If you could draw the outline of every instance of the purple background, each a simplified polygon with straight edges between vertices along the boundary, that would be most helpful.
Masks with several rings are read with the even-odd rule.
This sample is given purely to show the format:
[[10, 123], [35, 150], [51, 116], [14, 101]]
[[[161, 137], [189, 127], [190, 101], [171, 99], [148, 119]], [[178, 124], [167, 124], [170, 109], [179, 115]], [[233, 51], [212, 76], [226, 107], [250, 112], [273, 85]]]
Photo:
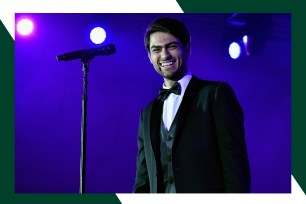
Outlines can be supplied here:
[[79, 173], [82, 76], [82, 65], [79, 60], [67, 62], [56, 62], [56, 56], [67, 52], [96, 47], [88, 38], [90, 30], [97, 24], [105, 28], [108, 35], [104, 44], [112, 43], [116, 45], [117, 51], [114, 55], [95, 58], [90, 64], [88, 79], [87, 174], [86, 188], [88, 193], [128, 193], [132, 191], [136, 168], [138, 118], [142, 107], [152, 100], [157, 95], [163, 81], [150, 64], [143, 42], [143, 37], [146, 27], [155, 17], [164, 16], [178, 17], [186, 23], [192, 36], [192, 48], [189, 66], [192, 73], [203, 79], [227, 81], [231, 84], [244, 110], [245, 120], [246, 138], [251, 168], [252, 182], [251, 191], [258, 193], [283, 193], [291, 191], [291, 64], [291, 14], [272, 14], [271, 32], [267, 33], [254, 24], [250, 26], [258, 33], [258, 37], [266, 35], [267, 42], [257, 55], [235, 61], [228, 58], [224, 43], [228, 29], [225, 25], [228, 14], [47, 14], [16, 14], [16, 21], [23, 17], [29, 17], [34, 21], [35, 27], [34, 34], [28, 37], [15, 35], [15, 193], [78, 193], [79, 183]]

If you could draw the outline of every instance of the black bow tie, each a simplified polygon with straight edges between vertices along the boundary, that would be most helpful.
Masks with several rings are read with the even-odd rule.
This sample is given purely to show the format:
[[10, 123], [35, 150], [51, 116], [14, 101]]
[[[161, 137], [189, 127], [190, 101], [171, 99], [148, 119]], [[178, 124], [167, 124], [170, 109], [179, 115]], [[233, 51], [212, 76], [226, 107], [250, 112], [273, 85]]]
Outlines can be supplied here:
[[175, 82], [170, 89], [160, 89], [159, 93], [159, 97], [157, 97], [163, 101], [165, 101], [171, 93], [173, 93], [177, 95], [180, 95], [181, 91], [181, 88], [179, 83], [177, 82]]

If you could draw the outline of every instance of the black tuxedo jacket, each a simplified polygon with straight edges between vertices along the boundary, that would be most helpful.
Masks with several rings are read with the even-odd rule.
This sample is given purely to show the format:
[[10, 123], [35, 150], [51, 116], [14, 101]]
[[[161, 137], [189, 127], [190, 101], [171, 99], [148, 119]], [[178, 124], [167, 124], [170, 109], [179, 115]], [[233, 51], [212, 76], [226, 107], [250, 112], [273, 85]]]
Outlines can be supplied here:
[[[172, 163], [175, 185], [177, 193], [220, 193], [224, 192], [235, 193], [242, 193], [250, 191], [250, 172], [245, 140], [243, 112], [235, 94], [229, 84], [222, 82], [218, 82], [201, 80], [193, 76], [186, 90], [181, 104], [175, 117], [178, 117], [175, 129], [175, 136], [172, 149]], [[163, 102], [156, 98], [142, 110], [140, 118], [138, 134], [138, 147], [136, 179], [133, 192], [154, 193], [164, 192], [160, 159], [160, 128], [162, 113]]]

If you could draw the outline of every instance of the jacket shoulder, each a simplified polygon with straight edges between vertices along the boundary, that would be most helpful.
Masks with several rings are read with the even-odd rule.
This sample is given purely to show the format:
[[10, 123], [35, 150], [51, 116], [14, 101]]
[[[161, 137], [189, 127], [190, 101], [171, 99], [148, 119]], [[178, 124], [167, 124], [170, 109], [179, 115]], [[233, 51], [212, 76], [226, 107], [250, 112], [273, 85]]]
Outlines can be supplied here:
[[222, 81], [208, 80], [203, 79], [199, 78], [198, 77], [193, 75], [193, 78], [192, 79], [197, 83], [202, 86], [208, 86], [217, 87], [221, 85], [229, 85], [229, 83], [227, 82]]
[[191, 86], [196, 89], [200, 91], [203, 90], [207, 90], [216, 91], [221, 87], [227, 87], [231, 89], [231, 87], [229, 83], [228, 82], [220, 81], [207, 80], [201, 79], [195, 76], [194, 75], [190, 84], [190, 86]]

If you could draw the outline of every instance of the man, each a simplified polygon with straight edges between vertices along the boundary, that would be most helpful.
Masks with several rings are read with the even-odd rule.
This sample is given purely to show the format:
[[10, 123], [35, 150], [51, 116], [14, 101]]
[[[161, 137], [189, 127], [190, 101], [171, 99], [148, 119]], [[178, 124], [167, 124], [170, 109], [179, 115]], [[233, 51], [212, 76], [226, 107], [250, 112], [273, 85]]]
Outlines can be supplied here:
[[159, 18], [149, 26], [145, 35], [145, 45], [148, 52], [148, 56], [158, 74], [164, 78], [163, 88], [160, 92], [160, 96], [156, 98], [141, 111], [138, 138], [138, 148], [136, 180], [133, 191], [137, 193], [221, 193], [225, 192], [234, 193], [250, 192], [250, 173], [244, 133], [243, 112], [230, 85], [226, 83], [201, 80], [191, 74], [188, 68], [187, 64], [190, 53], [190, 36], [186, 27], [181, 21], [171, 18]]

